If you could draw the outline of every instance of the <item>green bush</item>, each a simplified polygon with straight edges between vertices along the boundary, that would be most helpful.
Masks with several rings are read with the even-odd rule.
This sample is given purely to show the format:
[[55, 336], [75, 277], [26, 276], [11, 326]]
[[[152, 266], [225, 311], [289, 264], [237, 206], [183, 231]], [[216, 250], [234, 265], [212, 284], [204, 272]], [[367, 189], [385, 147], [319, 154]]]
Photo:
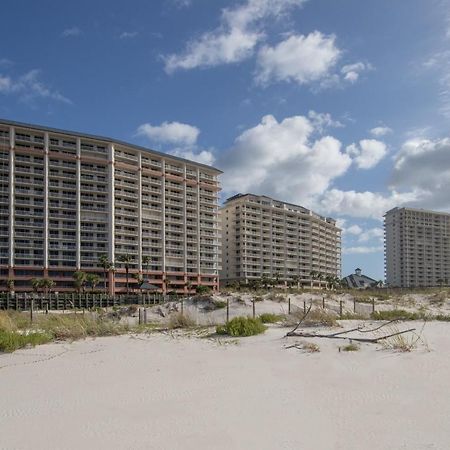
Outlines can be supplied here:
[[283, 316], [271, 313], [264, 313], [259, 316], [259, 318], [262, 323], [274, 323], [278, 322], [282, 320]]
[[36, 345], [47, 343], [51, 341], [52, 337], [46, 333], [38, 332], [34, 332], [27, 334], [21, 334], [16, 332], [0, 331], [0, 352], [12, 352], [18, 349], [29, 345], [34, 347]]
[[241, 336], [250, 336], [260, 334], [264, 332], [267, 328], [258, 317], [254, 319], [249, 317], [237, 317], [230, 320], [226, 325], [220, 325], [216, 327], [216, 334], [227, 334], [231, 336], [237, 337]]
[[196, 293], [201, 295], [204, 294], [208, 294], [211, 290], [210, 286], [200, 285], [196, 287]]
[[359, 346], [358, 345], [353, 343], [350, 343], [341, 348], [344, 351], [349, 352], [353, 351], [357, 351], [359, 350]]

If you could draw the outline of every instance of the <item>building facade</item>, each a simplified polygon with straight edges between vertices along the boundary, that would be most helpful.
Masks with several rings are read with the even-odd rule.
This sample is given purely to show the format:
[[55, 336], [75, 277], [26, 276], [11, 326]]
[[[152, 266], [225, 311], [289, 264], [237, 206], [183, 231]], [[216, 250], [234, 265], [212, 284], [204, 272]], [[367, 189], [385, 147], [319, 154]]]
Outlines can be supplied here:
[[175, 290], [182, 292], [201, 284], [217, 289], [220, 258], [220, 227], [218, 215], [219, 170], [190, 161], [107, 138], [0, 120], [0, 289], [4, 290], [14, 280], [14, 291], [29, 290], [31, 278], [51, 278], [55, 283], [54, 291], [73, 290], [73, 273], [78, 270], [98, 273], [103, 287], [104, 272], [98, 261], [101, 255], [106, 255], [115, 268], [108, 272], [108, 292], [123, 292], [126, 286], [124, 257], [129, 259], [130, 287], [139, 285], [132, 275], [142, 274], [144, 279], [162, 291]]
[[450, 282], [450, 214], [411, 208], [395, 208], [385, 213], [385, 271], [386, 283], [393, 287], [428, 287], [446, 285]]
[[322, 284], [326, 276], [341, 277], [341, 231], [336, 225], [335, 220], [323, 217], [302, 207], [275, 200], [268, 197], [249, 194], [239, 194], [228, 199], [221, 209], [222, 229], [222, 249], [223, 253], [221, 277], [223, 282], [244, 281], [266, 277], [277, 278], [281, 281], [295, 281], [302, 285]]

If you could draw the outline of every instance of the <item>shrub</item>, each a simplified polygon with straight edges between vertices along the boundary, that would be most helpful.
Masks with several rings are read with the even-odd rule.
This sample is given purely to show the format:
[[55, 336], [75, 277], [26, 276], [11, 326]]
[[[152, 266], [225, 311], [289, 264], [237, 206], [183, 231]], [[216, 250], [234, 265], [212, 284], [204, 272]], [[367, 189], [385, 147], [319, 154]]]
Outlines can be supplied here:
[[256, 302], [262, 302], [264, 300], [262, 296], [255, 296], [254, 298], [253, 296], [253, 301]]
[[282, 320], [283, 316], [271, 313], [264, 313], [259, 316], [259, 318], [262, 323], [274, 323], [278, 322]]
[[243, 336], [250, 336], [259, 334], [263, 333], [266, 329], [266, 327], [258, 317], [254, 319], [249, 317], [237, 317], [230, 320], [226, 325], [220, 325], [216, 327], [216, 334], [227, 334], [234, 337]]
[[208, 294], [211, 290], [210, 286], [200, 285], [196, 287], [196, 293], [201, 295], [206, 294]]
[[0, 331], [0, 352], [12, 352], [20, 348], [27, 346], [33, 346], [42, 344], [47, 343], [51, 341], [52, 337], [46, 333], [38, 332], [33, 332], [26, 334], [21, 334], [17, 332], [9, 331]]

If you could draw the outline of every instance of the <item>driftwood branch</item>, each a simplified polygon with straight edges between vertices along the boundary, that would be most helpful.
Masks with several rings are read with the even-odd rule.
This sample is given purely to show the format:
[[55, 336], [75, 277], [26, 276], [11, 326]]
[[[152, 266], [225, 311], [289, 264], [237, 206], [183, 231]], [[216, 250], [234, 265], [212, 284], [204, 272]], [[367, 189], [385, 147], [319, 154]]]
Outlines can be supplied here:
[[343, 332], [331, 334], [321, 334], [302, 332], [291, 332], [286, 335], [289, 336], [315, 338], [342, 339], [347, 339], [358, 342], [373, 343], [377, 343], [381, 340], [383, 340], [394, 336], [403, 334], [409, 332], [415, 331], [415, 327], [407, 330], [402, 331], [379, 337], [371, 338], [364, 338], [344, 336], [342, 335], [349, 332], [358, 330], [359, 329], [348, 330], [347, 332]]

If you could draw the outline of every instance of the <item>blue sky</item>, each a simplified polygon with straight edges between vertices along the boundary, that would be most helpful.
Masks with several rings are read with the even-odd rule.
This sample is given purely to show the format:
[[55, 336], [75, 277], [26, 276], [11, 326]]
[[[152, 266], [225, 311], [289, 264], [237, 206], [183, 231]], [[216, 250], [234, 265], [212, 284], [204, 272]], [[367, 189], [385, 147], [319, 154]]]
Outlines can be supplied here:
[[405, 205], [450, 211], [450, 43], [450, 0], [242, 0], [80, 1], [74, 2], [3, 0], [0, 33], [0, 117], [108, 136], [212, 164], [223, 170], [223, 198], [241, 191], [265, 194], [308, 207], [339, 220], [344, 231], [343, 275], [350, 273], [357, 265], [374, 278], [383, 278], [382, 214], [391, 207]]

